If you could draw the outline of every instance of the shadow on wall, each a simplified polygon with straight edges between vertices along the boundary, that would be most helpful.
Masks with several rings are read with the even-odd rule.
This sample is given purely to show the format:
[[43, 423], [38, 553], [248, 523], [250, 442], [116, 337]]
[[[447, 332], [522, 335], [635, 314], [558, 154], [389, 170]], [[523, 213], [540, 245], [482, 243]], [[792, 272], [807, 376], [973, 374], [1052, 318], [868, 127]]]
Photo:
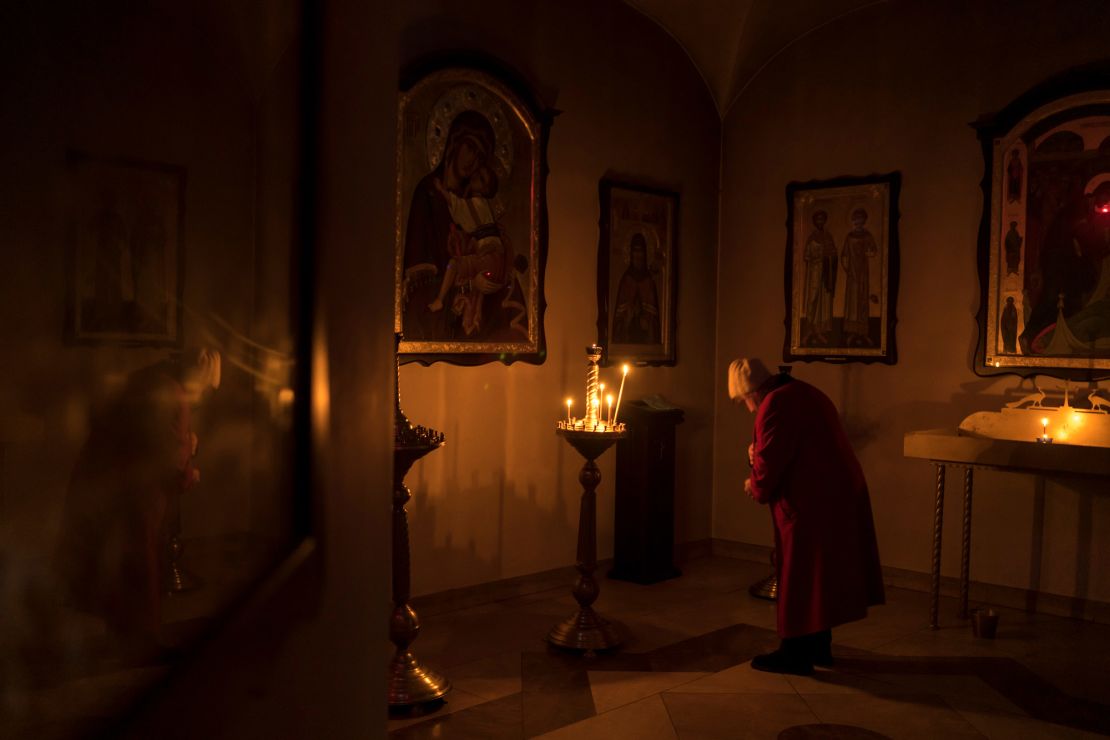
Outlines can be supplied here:
[[[414, 597], [443, 590], [443, 583], [458, 588], [524, 574], [512, 559], [514, 553], [525, 553], [532, 545], [519, 539], [517, 532], [541, 533], [545, 542], [558, 543], [567, 553], [561, 562], [568, 565], [574, 562], [577, 533], [577, 504], [580, 493], [576, 475], [571, 481], [563, 474], [566, 452], [561, 445], [556, 460], [554, 495], [541, 496], [536, 483], [527, 483], [522, 493], [515, 482], [507, 479], [504, 469], [489, 471], [489, 482], [482, 482], [482, 471], [472, 471], [466, 484], [460, 481], [455, 460], [447, 462], [450, 468], [442, 491], [431, 491], [432, 482], [418, 462], [406, 482], [413, 494], [408, 506], [411, 558], [414, 576]], [[470, 533], [466, 541], [457, 541], [453, 533], [459, 531]]]

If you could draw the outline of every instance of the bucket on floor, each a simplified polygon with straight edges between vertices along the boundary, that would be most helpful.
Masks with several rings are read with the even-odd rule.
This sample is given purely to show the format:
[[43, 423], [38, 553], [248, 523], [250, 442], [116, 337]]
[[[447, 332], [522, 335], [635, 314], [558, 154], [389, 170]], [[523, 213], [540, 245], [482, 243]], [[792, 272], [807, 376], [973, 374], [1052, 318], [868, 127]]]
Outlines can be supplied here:
[[973, 636], [979, 638], [994, 639], [996, 636], [999, 618], [999, 614], [993, 609], [987, 608], [974, 610], [971, 617]]

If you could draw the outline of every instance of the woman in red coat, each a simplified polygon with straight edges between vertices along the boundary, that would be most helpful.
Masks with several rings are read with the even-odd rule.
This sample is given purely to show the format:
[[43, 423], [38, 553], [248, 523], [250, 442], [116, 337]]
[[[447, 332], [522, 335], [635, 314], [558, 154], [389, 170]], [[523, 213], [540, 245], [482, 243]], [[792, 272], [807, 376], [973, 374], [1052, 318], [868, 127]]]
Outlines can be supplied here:
[[167, 513], [176, 499], [200, 480], [194, 461], [198, 441], [191, 424], [191, 409], [208, 389], [220, 386], [220, 354], [214, 351], [194, 350], [183, 357], [158, 363], [133, 372], [117, 397], [92, 419], [90, 434], [78, 457], [70, 479], [57, 554], [57, 566], [73, 607], [103, 618], [107, 630], [107, 651], [135, 653], [125, 657], [146, 659], [155, 655], [162, 618], [161, 601], [167, 562]]
[[778, 583], [777, 629], [782, 642], [780, 650], [753, 658], [752, 668], [779, 673], [808, 674], [815, 665], [831, 665], [831, 627], [866, 617], [868, 606], [884, 603], [884, 592], [867, 484], [832, 401], [817, 388], [784, 374], [771, 375], [758, 359], [735, 360], [729, 367], [729, 395], [734, 401], [744, 403], [756, 416], [753, 444], [748, 448], [752, 474], [744, 483], [745, 492], [758, 503], [770, 505], [774, 524]]

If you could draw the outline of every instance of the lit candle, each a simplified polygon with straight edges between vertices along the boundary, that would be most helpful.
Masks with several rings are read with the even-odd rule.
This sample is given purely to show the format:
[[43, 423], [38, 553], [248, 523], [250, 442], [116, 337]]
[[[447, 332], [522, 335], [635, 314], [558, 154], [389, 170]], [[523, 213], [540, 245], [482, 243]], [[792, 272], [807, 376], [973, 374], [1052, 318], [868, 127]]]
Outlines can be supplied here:
[[1047, 428], [1048, 418], [1046, 417], [1041, 419], [1043, 430], [1042, 439], [1047, 441]]
[[622, 367], [623, 373], [621, 383], [618, 394], [616, 408], [613, 417], [613, 424], [618, 423], [619, 411], [622, 398], [625, 381], [629, 372], [630, 366], [626, 363]]
[[608, 423], [611, 427], [614, 422], [612, 414], [613, 410], [613, 395], [609, 394], [607, 397], [608, 407], [608, 416], [607, 414]]
[[571, 415], [572, 399], [567, 397], [566, 401], [567, 413], [567, 419], [568, 423], [571, 422]]

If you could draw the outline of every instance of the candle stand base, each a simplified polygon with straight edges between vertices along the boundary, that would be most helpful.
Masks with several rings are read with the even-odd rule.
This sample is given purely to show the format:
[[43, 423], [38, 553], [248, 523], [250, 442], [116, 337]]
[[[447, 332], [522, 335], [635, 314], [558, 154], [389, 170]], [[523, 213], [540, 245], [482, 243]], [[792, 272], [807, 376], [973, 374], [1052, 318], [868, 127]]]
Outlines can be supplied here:
[[589, 652], [614, 648], [622, 644], [625, 638], [625, 631], [622, 625], [598, 615], [592, 608], [586, 607], [552, 628], [547, 637], [548, 642], [558, 647]]
[[[754, 597], [771, 601], [776, 601], [778, 594], [778, 585], [777, 572], [773, 570], [771, 574], [764, 578], [752, 584], [749, 588], [749, 594]], [[772, 567], [775, 568], [777, 555], [776, 551], [772, 550], [770, 557]]]
[[749, 588], [749, 594], [754, 597], [772, 601], [777, 601], [778, 583], [776, 574], [773, 573], [768, 576], [752, 584]]
[[388, 679], [388, 702], [390, 707], [404, 707], [428, 703], [441, 699], [449, 692], [451, 685], [448, 679], [434, 670], [421, 665], [414, 655], [408, 651], [396, 653], [390, 664]]

